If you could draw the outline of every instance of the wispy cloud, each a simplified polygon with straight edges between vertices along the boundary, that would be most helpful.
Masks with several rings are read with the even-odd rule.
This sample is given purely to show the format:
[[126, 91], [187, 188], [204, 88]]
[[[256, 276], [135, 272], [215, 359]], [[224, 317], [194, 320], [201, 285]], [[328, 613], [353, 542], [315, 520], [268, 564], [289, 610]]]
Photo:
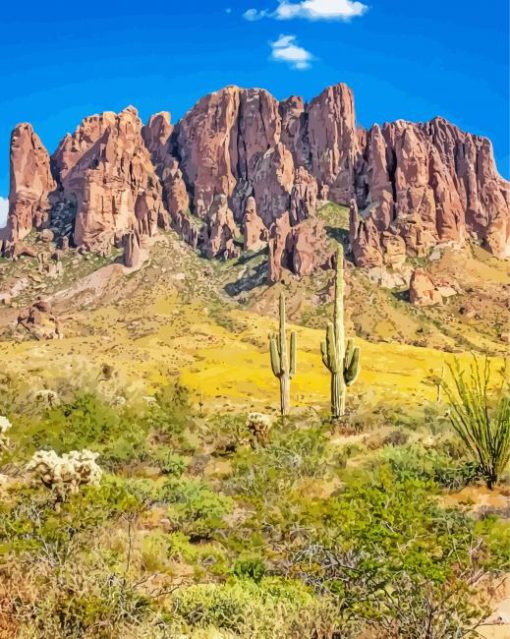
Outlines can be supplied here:
[[7, 198], [0, 196], [0, 228], [2, 228], [6, 225], [9, 207], [9, 202]]
[[266, 17], [271, 17], [271, 12], [264, 10], [248, 9], [243, 15], [244, 18], [249, 21], [256, 21]]
[[253, 21], [268, 17], [280, 20], [287, 20], [299, 18], [316, 21], [321, 20], [330, 20], [349, 21], [355, 17], [359, 17], [365, 14], [368, 9], [368, 6], [359, 1], [347, 0], [302, 0], [299, 2], [292, 2], [288, 0], [280, 0], [275, 10], [273, 11], [266, 9], [261, 10], [249, 9], [243, 14], [245, 19]]
[[270, 43], [272, 51], [271, 58], [276, 61], [288, 63], [292, 69], [303, 70], [307, 69], [311, 66], [311, 62], [314, 58], [313, 54], [304, 48], [298, 45], [295, 35], [280, 35], [276, 41]]

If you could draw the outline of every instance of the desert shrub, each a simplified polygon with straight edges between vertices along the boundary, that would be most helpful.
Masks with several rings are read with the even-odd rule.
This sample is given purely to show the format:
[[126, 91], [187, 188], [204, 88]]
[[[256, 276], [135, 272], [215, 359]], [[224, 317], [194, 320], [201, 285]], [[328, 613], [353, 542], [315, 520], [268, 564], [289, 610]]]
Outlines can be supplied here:
[[119, 408], [113, 407], [97, 395], [88, 393], [78, 393], [73, 400], [45, 410], [41, 418], [32, 420], [26, 427], [17, 429], [17, 442], [19, 450], [28, 451], [43, 449], [52, 449], [61, 454], [73, 450], [80, 450], [84, 448], [100, 452], [103, 465], [109, 468], [114, 468], [135, 459], [143, 458], [146, 454], [146, 439], [148, 429], [139, 412], [128, 406]]
[[0, 453], [8, 449], [9, 443], [9, 439], [6, 434], [8, 430], [10, 430], [12, 426], [10, 421], [4, 416], [0, 416]]
[[186, 469], [187, 464], [183, 457], [175, 453], [171, 452], [168, 452], [162, 456], [159, 461], [159, 464], [162, 474], [177, 478], [181, 477]]
[[89, 532], [107, 523], [142, 512], [145, 506], [128, 488], [120, 479], [105, 475], [100, 486], [84, 486], [80, 492], [72, 495], [62, 504], [59, 512], [54, 511], [54, 498], [44, 489], [35, 489], [28, 486], [17, 486], [9, 500], [0, 501], [0, 549], [17, 552], [35, 550], [42, 546], [59, 548], [67, 546], [78, 534]]
[[480, 475], [478, 464], [467, 461], [459, 460], [454, 461], [445, 453], [431, 449], [425, 449], [415, 444], [396, 448], [387, 448], [381, 451], [379, 458], [382, 462], [388, 464], [398, 481], [413, 480], [432, 481], [449, 490], [458, 490], [479, 479]]
[[184, 632], [197, 628], [212, 629], [229, 632], [240, 638], [274, 639], [276, 628], [280, 639], [292, 639], [298, 636], [323, 636], [313, 633], [317, 628], [328, 623], [327, 605], [320, 605], [311, 595], [307, 588], [298, 582], [274, 578], [263, 578], [258, 584], [250, 579], [233, 579], [224, 584], [208, 584], [192, 586], [177, 592], [173, 599], [173, 626]]
[[251, 555], [247, 556], [242, 556], [235, 561], [232, 572], [235, 576], [242, 579], [247, 578], [259, 583], [266, 574], [267, 572], [267, 568], [264, 560], [262, 557], [255, 555]]
[[403, 637], [415, 639], [429, 623], [431, 639], [454, 638], [459, 629], [467, 630], [482, 617], [485, 611], [474, 602], [471, 586], [483, 571], [482, 556], [474, 535], [474, 521], [459, 511], [441, 509], [432, 497], [433, 492], [429, 483], [409, 478], [397, 478], [388, 467], [382, 467], [371, 474], [361, 471], [350, 476], [340, 494], [309, 511], [304, 533], [298, 537], [299, 543], [294, 542], [290, 565], [284, 561], [280, 567], [284, 574], [299, 578], [322, 594], [326, 593], [336, 601], [339, 627], [355, 634], [368, 624], [376, 626], [381, 637]]
[[232, 511], [233, 507], [232, 499], [218, 492], [211, 489], [208, 485], [201, 481], [193, 479], [176, 479], [167, 481], [162, 490], [165, 500], [171, 505], [168, 516], [174, 527], [188, 535], [193, 539], [210, 539], [218, 531], [225, 527], [224, 517]]
[[270, 431], [273, 421], [270, 415], [268, 415], [256, 412], [252, 412], [247, 415], [246, 428], [250, 433], [252, 446], [261, 445], [263, 446], [268, 444]]
[[160, 388], [154, 397], [155, 401], [150, 404], [148, 413], [147, 422], [151, 429], [157, 433], [159, 437], [170, 444], [182, 444], [182, 437], [186, 430], [192, 426], [192, 405], [187, 389], [178, 382]]
[[219, 543], [202, 541], [200, 544], [192, 543], [187, 535], [180, 531], [166, 535], [167, 543], [167, 555], [169, 559], [173, 559], [189, 565], [193, 567], [195, 577], [203, 578], [207, 575], [220, 576], [225, 577], [229, 571], [229, 563], [225, 548]]
[[510, 569], [510, 522], [508, 517], [500, 518], [494, 513], [486, 515], [476, 522], [475, 527], [476, 537], [483, 540], [484, 560], [484, 565], [487, 569], [500, 574], [507, 573]]
[[401, 430], [394, 430], [386, 436], [383, 440], [382, 445], [385, 446], [401, 446], [407, 443], [408, 439], [409, 439], [409, 435]]
[[215, 454], [220, 455], [227, 455], [236, 451], [239, 446], [247, 440], [249, 434], [246, 425], [246, 419], [243, 415], [225, 414], [220, 414], [207, 419], [206, 429], [203, 435], [204, 444], [214, 446]]
[[43, 639], [123, 639], [126, 635], [126, 629], [138, 626], [147, 616], [151, 608], [150, 599], [137, 589], [137, 585], [124, 576], [112, 572], [101, 562], [85, 562], [77, 552], [67, 557], [60, 556], [59, 571], [55, 570], [53, 563], [42, 555], [35, 566], [24, 558], [22, 565], [12, 563], [0, 568], [0, 580], [8, 584], [8, 589], [11, 594], [10, 613], [18, 631], [16, 636]]
[[478, 464], [481, 472], [485, 477], [487, 485], [490, 489], [495, 485], [510, 461], [510, 391], [505, 381], [496, 392], [491, 393], [489, 384], [491, 380], [490, 362], [486, 359], [483, 369], [476, 358], [467, 377], [457, 361], [450, 369], [453, 380], [453, 386], [445, 385], [445, 390], [450, 406], [449, 416], [451, 424], [472, 457]]
[[299, 480], [305, 477], [320, 477], [325, 475], [332, 464], [332, 452], [329, 447], [327, 433], [321, 428], [310, 428], [308, 429], [294, 429], [274, 431], [273, 441], [266, 447], [255, 450], [246, 450], [240, 451], [233, 461], [233, 476], [230, 482], [231, 489], [238, 493], [254, 497], [277, 497], [287, 491]]

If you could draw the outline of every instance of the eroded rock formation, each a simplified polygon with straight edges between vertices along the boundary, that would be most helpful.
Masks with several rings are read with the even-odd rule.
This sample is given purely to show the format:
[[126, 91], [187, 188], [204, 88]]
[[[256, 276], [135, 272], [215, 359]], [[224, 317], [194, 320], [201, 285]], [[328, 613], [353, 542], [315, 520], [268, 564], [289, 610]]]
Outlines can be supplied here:
[[10, 160], [10, 183], [8, 229], [9, 239], [13, 241], [21, 240], [34, 228], [42, 228], [48, 220], [51, 208], [49, 197], [56, 187], [50, 168], [50, 159], [48, 153], [30, 124], [24, 123], [16, 126], [11, 135]]
[[461, 245], [471, 237], [499, 257], [510, 256], [509, 184], [498, 175], [489, 140], [463, 132], [440, 117], [422, 125], [401, 120], [366, 130], [356, 127], [353, 94], [345, 84], [329, 87], [308, 104], [294, 96], [280, 103], [265, 90], [228, 87], [204, 97], [174, 127], [167, 111], [153, 115], [144, 128], [133, 106], [117, 114], [109, 112], [84, 119], [74, 133], [66, 135], [51, 159], [29, 124], [19, 125], [13, 132], [11, 147], [11, 182], [9, 226], [1, 235], [4, 251], [16, 254], [14, 247], [32, 228], [47, 229], [59, 246], [65, 237], [80, 248], [106, 251], [125, 236], [141, 238], [172, 227], [180, 237], [210, 257], [238, 257], [240, 230], [247, 250], [261, 250], [268, 241], [270, 279], [278, 279], [285, 268], [301, 276], [319, 265], [328, 247], [324, 227], [315, 216], [318, 205], [329, 200], [350, 207], [350, 241], [354, 260], [357, 266], [398, 270], [409, 256], [425, 257], [437, 244]]
[[76, 245], [92, 248], [104, 243], [105, 239], [132, 229], [138, 230], [141, 234], [152, 235], [156, 233], [159, 217], [164, 211], [161, 199], [161, 186], [142, 136], [142, 124], [135, 108], [129, 107], [119, 114], [108, 112], [84, 119], [72, 135], [66, 135], [53, 155], [52, 160], [59, 179], [61, 190], [60, 199], [75, 210], [74, 241]]

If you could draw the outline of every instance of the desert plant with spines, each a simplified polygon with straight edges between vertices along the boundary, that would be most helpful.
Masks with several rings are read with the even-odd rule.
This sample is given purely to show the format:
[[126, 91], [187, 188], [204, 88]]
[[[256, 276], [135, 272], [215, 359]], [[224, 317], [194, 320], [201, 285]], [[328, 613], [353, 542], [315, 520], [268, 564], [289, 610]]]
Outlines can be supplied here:
[[269, 336], [269, 346], [271, 366], [273, 374], [279, 379], [280, 389], [280, 412], [282, 416], [288, 416], [290, 408], [290, 381], [294, 376], [296, 368], [296, 348], [297, 340], [295, 331], [291, 332], [289, 353], [287, 349], [286, 326], [285, 295], [281, 292], [279, 300], [279, 332]]
[[340, 244], [337, 251], [335, 277], [335, 292], [333, 318], [333, 322], [329, 322], [326, 331], [326, 340], [321, 343], [321, 350], [323, 363], [330, 372], [331, 376], [331, 413], [333, 418], [337, 419], [345, 414], [346, 388], [355, 382], [360, 370], [360, 348], [355, 346], [353, 340], [349, 338], [345, 346], [344, 308], [343, 248]]
[[458, 361], [449, 366], [453, 384], [443, 383], [450, 406], [448, 416], [452, 426], [464, 444], [469, 455], [476, 461], [489, 489], [494, 487], [510, 463], [510, 389], [505, 379], [497, 390], [490, 390], [491, 372], [490, 362], [487, 358], [483, 365], [475, 358], [467, 378]]

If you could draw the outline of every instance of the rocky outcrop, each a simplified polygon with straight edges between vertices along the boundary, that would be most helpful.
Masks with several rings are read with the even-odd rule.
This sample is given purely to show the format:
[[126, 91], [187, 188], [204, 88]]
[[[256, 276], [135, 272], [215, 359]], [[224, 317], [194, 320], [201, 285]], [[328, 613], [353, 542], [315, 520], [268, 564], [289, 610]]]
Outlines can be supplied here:
[[418, 268], [413, 271], [410, 281], [409, 288], [409, 297], [412, 304], [420, 306], [428, 306], [441, 304], [443, 299], [455, 296], [459, 292], [457, 284], [444, 280], [433, 279], [423, 268]]
[[[509, 184], [497, 174], [489, 141], [463, 132], [440, 117], [425, 124], [417, 124], [401, 121], [385, 125], [381, 128], [376, 125], [367, 133], [367, 145], [357, 169], [357, 200], [365, 220], [370, 220], [379, 233], [390, 233], [404, 240], [407, 256], [427, 256], [432, 248], [439, 244], [462, 245], [468, 236], [478, 240], [489, 250], [499, 257], [510, 256], [509, 240], [510, 228]], [[366, 241], [361, 237], [361, 252], [367, 250], [367, 242], [373, 243], [373, 237], [370, 233]], [[356, 242], [356, 229], [351, 229], [352, 239]]]
[[51, 207], [49, 197], [54, 190], [56, 186], [50, 170], [50, 159], [48, 153], [30, 124], [24, 123], [16, 126], [11, 135], [10, 158], [10, 181], [8, 231], [8, 239], [13, 242], [21, 240], [34, 228], [42, 228], [48, 221]]
[[142, 256], [140, 236], [139, 231], [131, 230], [123, 237], [123, 246], [124, 250], [123, 257], [123, 263], [128, 268], [134, 269], [139, 268], [143, 260]]
[[295, 95], [281, 102], [262, 89], [225, 88], [201, 99], [174, 127], [168, 112], [154, 114], [144, 128], [133, 106], [117, 114], [109, 112], [86, 118], [71, 136], [67, 134], [50, 160], [30, 125], [20, 125], [13, 133], [11, 151], [10, 237], [0, 236], [4, 254], [32, 228], [48, 227], [58, 245], [63, 237], [71, 238], [76, 246], [106, 252], [127, 234], [136, 233], [140, 240], [162, 229], [174, 229], [181, 238], [210, 257], [234, 257], [239, 254], [238, 237], [243, 229], [245, 250], [260, 250], [269, 239], [271, 279], [280, 277], [282, 267], [300, 275], [308, 272], [312, 260], [304, 244], [308, 241], [317, 255], [325, 253], [327, 242], [323, 227], [314, 217], [318, 204], [330, 200], [350, 207], [350, 240], [354, 262], [361, 267], [399, 271], [408, 256], [427, 257], [435, 247], [445, 244], [460, 246], [471, 237], [499, 257], [510, 256], [509, 184], [497, 174], [489, 140], [463, 132], [440, 117], [422, 125], [399, 120], [366, 130], [356, 127], [353, 94], [344, 83], [329, 87], [308, 104]]
[[327, 263], [331, 252], [328, 248], [327, 238], [323, 222], [315, 218], [308, 219], [295, 226], [290, 225], [288, 213], [277, 220], [270, 230], [269, 239], [269, 252], [268, 269], [269, 281], [274, 282], [280, 280], [284, 269], [294, 273], [299, 276], [309, 275], [317, 268]]
[[43, 300], [42, 298], [38, 298], [34, 304], [20, 313], [17, 320], [18, 327], [23, 329], [30, 337], [38, 340], [59, 339], [63, 338], [62, 330], [58, 319], [54, 313], [49, 302]]
[[163, 189], [163, 200], [165, 207], [161, 212], [158, 221], [161, 228], [167, 229], [171, 227], [177, 232], [182, 239], [196, 248], [198, 241], [198, 234], [197, 225], [193, 223], [190, 211], [190, 200], [185, 182], [177, 159], [172, 155], [171, 144], [171, 135], [173, 131], [169, 112], [161, 112], [151, 117], [148, 123], [142, 130], [142, 135], [146, 145], [150, 152], [152, 160]]
[[267, 230], [259, 215], [258, 217], [256, 200], [253, 196], [249, 196], [246, 200], [243, 218], [244, 250], [248, 250], [257, 251], [264, 247], [267, 242]]
[[235, 240], [239, 238], [240, 232], [235, 222], [233, 213], [228, 206], [228, 200], [225, 194], [220, 194], [215, 196], [209, 211], [208, 217], [209, 223], [208, 222], [207, 237], [205, 247], [206, 257], [222, 257], [225, 259], [230, 259], [240, 256], [240, 248], [235, 244]]
[[353, 97], [352, 92], [345, 84], [338, 84], [328, 88], [308, 104], [307, 112], [308, 118], [307, 134], [310, 152], [310, 171], [319, 181], [321, 199], [327, 199], [344, 204], [348, 203], [354, 192], [354, 168], [358, 151]]
[[76, 245], [92, 249], [104, 243], [105, 239], [135, 229], [141, 234], [152, 235], [156, 232], [159, 217], [163, 214], [160, 183], [157, 177], [148, 151], [141, 136], [142, 124], [135, 108], [129, 107], [119, 114], [108, 112], [84, 119], [73, 134], [65, 136], [52, 158], [60, 183], [61, 195], [60, 199], [75, 210], [74, 241]]

